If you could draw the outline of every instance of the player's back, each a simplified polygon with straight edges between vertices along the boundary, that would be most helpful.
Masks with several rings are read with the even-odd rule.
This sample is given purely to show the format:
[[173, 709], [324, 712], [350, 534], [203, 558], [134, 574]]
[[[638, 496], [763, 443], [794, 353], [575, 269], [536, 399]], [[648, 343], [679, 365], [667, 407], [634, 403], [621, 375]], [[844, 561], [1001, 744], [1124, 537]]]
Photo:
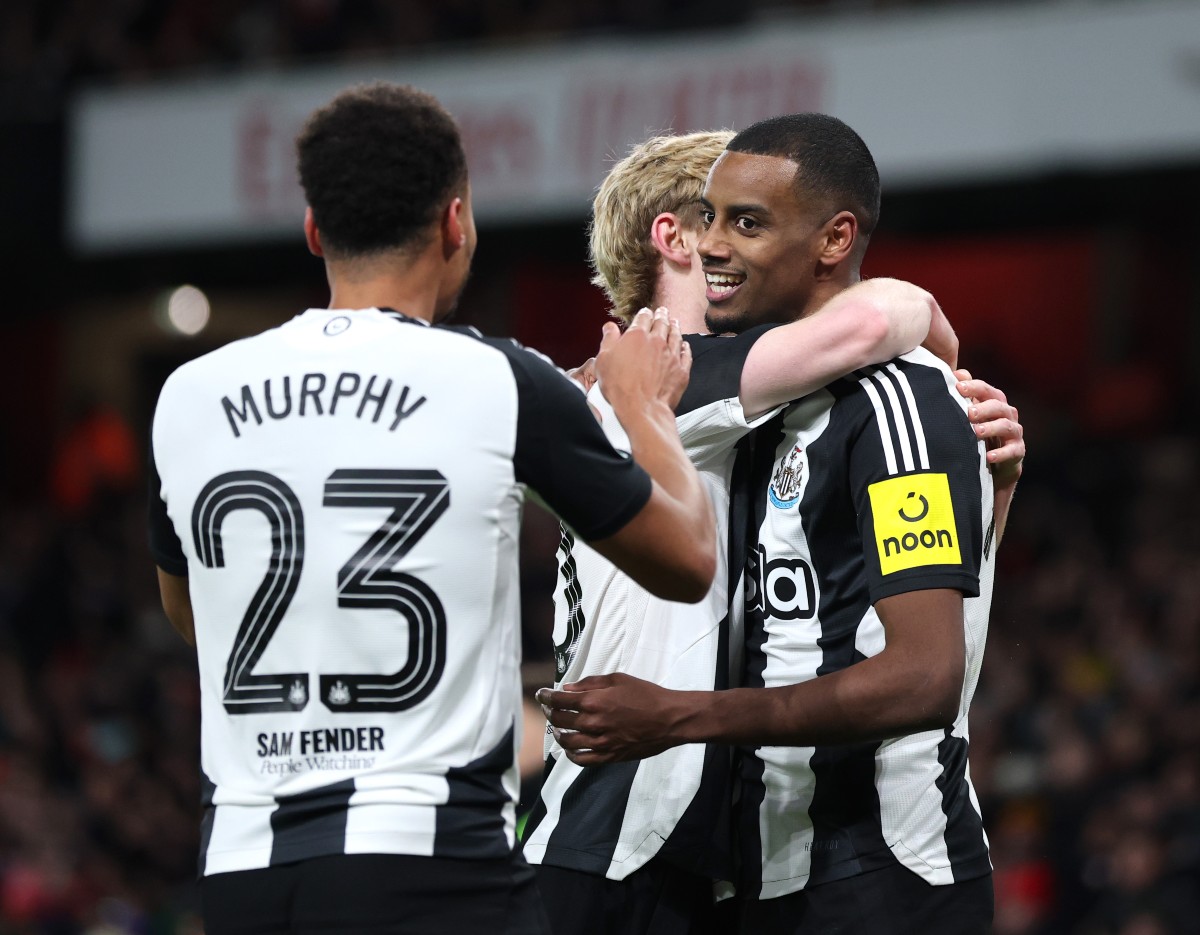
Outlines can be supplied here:
[[213, 802], [205, 823], [204, 873], [244, 869], [332, 853], [403, 853], [469, 857], [502, 856], [511, 849], [516, 704], [520, 695], [516, 533], [523, 494], [514, 472], [519, 393], [508, 352], [495, 343], [375, 310], [311, 310], [279, 328], [228, 346], [179, 368], [164, 387], [154, 421], [153, 452], [165, 506], [187, 564], [166, 570], [189, 575], [202, 687], [202, 764]]

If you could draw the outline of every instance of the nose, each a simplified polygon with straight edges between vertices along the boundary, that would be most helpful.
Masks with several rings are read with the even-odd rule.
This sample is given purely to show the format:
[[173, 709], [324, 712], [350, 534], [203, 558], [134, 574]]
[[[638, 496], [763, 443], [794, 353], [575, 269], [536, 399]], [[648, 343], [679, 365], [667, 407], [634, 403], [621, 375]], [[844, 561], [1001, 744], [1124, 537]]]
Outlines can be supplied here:
[[714, 223], [702, 235], [697, 245], [697, 251], [703, 261], [723, 261], [729, 259], [730, 253], [728, 241], [720, 233], [718, 228]]

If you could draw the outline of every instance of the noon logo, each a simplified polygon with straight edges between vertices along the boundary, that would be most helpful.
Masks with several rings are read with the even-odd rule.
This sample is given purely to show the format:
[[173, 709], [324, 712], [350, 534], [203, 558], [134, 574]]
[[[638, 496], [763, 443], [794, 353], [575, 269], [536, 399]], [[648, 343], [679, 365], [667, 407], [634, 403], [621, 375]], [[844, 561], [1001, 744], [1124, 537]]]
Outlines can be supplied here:
[[948, 478], [945, 473], [924, 473], [892, 478], [872, 484], [868, 489], [874, 522], [876, 542], [881, 570], [884, 575], [911, 568], [932, 565], [960, 565], [962, 561]]

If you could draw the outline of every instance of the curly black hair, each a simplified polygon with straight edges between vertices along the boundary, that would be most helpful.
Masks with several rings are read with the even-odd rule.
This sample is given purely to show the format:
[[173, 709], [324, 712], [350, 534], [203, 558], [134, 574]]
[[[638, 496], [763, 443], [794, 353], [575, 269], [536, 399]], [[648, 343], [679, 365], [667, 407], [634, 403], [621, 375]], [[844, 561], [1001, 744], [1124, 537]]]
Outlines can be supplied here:
[[839, 208], [849, 210], [857, 217], [861, 234], [869, 238], [879, 220], [881, 194], [879, 174], [871, 153], [859, 134], [836, 117], [819, 113], [801, 113], [768, 118], [750, 126], [736, 135], [727, 146], [728, 151], [789, 159], [799, 166], [795, 181], [798, 192], [827, 198]]
[[327, 252], [335, 256], [353, 257], [416, 245], [451, 197], [462, 192], [467, 180], [466, 161], [458, 128], [452, 117], [432, 95], [410, 86], [380, 82], [352, 87], [310, 115], [296, 141], [300, 180]]

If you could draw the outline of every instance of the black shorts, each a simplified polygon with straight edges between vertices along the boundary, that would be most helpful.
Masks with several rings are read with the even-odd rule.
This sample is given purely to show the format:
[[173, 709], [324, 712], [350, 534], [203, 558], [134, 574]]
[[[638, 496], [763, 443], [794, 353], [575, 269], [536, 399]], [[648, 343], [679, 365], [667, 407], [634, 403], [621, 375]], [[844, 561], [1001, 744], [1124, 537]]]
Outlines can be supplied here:
[[659, 859], [653, 859], [623, 880], [616, 881], [591, 873], [544, 865], [536, 866], [537, 880], [552, 932], [556, 935], [729, 935], [736, 927], [736, 914], [731, 900], [714, 905], [712, 880], [681, 870]]
[[532, 870], [518, 853], [504, 859], [470, 860], [416, 856], [367, 854], [329, 856], [271, 868], [215, 874], [202, 878], [200, 888], [206, 935], [333, 935], [359, 933], [370, 935], [475, 935], [547, 935], [548, 930]]
[[817, 885], [798, 892], [767, 900], [747, 900], [742, 903], [740, 931], [745, 935], [942, 935], [984, 935], [991, 931], [994, 903], [991, 875], [952, 884], [933, 886], [900, 864], [845, 879]]

